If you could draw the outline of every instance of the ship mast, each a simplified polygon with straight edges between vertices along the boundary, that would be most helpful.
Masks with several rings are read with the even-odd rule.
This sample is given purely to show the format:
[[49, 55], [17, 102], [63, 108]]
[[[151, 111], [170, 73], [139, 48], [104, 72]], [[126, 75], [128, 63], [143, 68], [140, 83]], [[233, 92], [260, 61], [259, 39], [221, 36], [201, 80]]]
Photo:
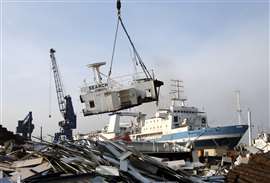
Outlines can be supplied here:
[[170, 93], [172, 96], [171, 100], [172, 102], [172, 106], [174, 106], [180, 103], [180, 106], [185, 106], [185, 101], [187, 100], [184, 96], [183, 98], [183, 94], [181, 96], [181, 93], [185, 93], [184, 92], [183, 87], [184, 89], [183, 82], [182, 80], [171, 80], [173, 84], [171, 84], [172, 88], [173, 88]]

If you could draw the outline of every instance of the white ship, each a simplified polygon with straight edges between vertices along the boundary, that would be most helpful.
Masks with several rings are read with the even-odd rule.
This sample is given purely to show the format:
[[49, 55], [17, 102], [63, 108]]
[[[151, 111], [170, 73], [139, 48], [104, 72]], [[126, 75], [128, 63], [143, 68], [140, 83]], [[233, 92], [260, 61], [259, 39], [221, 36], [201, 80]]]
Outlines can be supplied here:
[[[177, 96], [172, 98], [172, 105], [167, 109], [159, 109], [153, 118], [146, 119], [144, 114], [140, 113], [122, 112], [112, 113], [109, 124], [103, 130], [101, 134], [110, 139], [120, 139], [124, 136], [124, 140], [129, 139], [134, 142], [162, 142], [183, 143], [184, 145], [191, 144], [196, 148], [206, 148], [225, 147], [230, 149], [236, 146], [248, 128], [248, 125], [239, 125], [216, 127], [209, 127], [207, 121], [207, 117], [205, 113], [198, 110], [198, 108], [185, 105], [186, 99], [180, 98], [179, 84], [178, 80], [178, 87]], [[120, 116], [132, 116], [136, 118], [134, 122], [126, 123], [120, 122]], [[125, 138], [128, 133], [129, 138]]]

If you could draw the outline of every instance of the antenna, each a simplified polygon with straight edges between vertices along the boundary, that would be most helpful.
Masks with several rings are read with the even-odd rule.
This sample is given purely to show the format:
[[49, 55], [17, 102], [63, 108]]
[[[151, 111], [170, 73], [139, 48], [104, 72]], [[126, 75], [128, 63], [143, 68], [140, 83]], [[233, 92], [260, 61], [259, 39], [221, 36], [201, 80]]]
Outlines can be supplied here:
[[93, 70], [94, 76], [94, 80], [97, 84], [101, 84], [102, 83], [102, 79], [100, 69], [100, 67], [106, 64], [106, 62], [96, 62], [98, 63], [88, 64], [87, 66], [88, 68], [92, 68]]
[[184, 89], [183, 82], [182, 80], [171, 80], [174, 84], [171, 85], [171, 86], [176, 89], [172, 89], [170, 93], [171, 95], [172, 93], [174, 97], [171, 98], [171, 99], [174, 106], [176, 101], [180, 101], [181, 102], [181, 106], [185, 106], [185, 102], [187, 99], [180, 95], [182, 94], [179, 94], [184, 92], [183, 87]]
[[238, 121], [241, 126], [242, 120], [242, 114], [240, 113], [242, 113], [240, 101], [240, 91], [238, 90], [234, 91], [236, 92], [236, 106], [237, 104], [236, 108], [237, 106], [238, 120]]

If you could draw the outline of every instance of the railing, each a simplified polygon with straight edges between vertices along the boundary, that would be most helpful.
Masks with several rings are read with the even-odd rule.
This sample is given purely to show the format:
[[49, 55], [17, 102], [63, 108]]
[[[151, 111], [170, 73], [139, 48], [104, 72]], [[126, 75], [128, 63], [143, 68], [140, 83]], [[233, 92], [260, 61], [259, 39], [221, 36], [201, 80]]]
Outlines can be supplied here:
[[[112, 90], [115, 89], [121, 89], [128, 88], [133, 84], [135, 80], [142, 79], [146, 78], [143, 72], [138, 72], [140, 73], [133, 74], [123, 75], [110, 78], [109, 77], [108, 79], [106, 75], [103, 75], [106, 77], [106, 81], [101, 84], [97, 84], [93, 82], [90, 82], [84, 81], [84, 85], [81, 90], [83, 93], [84, 91], [83, 87], [84, 88], [87, 87], [91, 86], [89, 87], [95, 88], [95, 86], [103, 85], [99, 87], [102, 88], [108, 88]], [[104, 81], [105, 81], [105, 79], [103, 79]]]

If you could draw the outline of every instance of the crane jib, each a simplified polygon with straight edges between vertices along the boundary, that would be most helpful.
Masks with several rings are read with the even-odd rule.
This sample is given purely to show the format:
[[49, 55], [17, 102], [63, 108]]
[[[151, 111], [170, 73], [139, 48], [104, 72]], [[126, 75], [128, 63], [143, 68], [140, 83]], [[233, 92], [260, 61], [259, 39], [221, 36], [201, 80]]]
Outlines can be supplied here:
[[64, 121], [60, 121], [59, 124], [60, 128], [60, 132], [56, 133], [55, 134], [54, 141], [58, 141], [59, 140], [61, 136], [65, 136], [68, 140], [72, 140], [73, 139], [72, 134], [72, 129], [76, 129], [76, 115], [74, 112], [73, 104], [72, 103], [71, 98], [69, 95], [65, 95], [63, 85], [57, 63], [54, 55], [55, 51], [54, 49], [50, 49], [50, 56], [52, 64], [52, 68], [54, 76], [55, 84], [56, 91], [59, 109], [64, 119]]

